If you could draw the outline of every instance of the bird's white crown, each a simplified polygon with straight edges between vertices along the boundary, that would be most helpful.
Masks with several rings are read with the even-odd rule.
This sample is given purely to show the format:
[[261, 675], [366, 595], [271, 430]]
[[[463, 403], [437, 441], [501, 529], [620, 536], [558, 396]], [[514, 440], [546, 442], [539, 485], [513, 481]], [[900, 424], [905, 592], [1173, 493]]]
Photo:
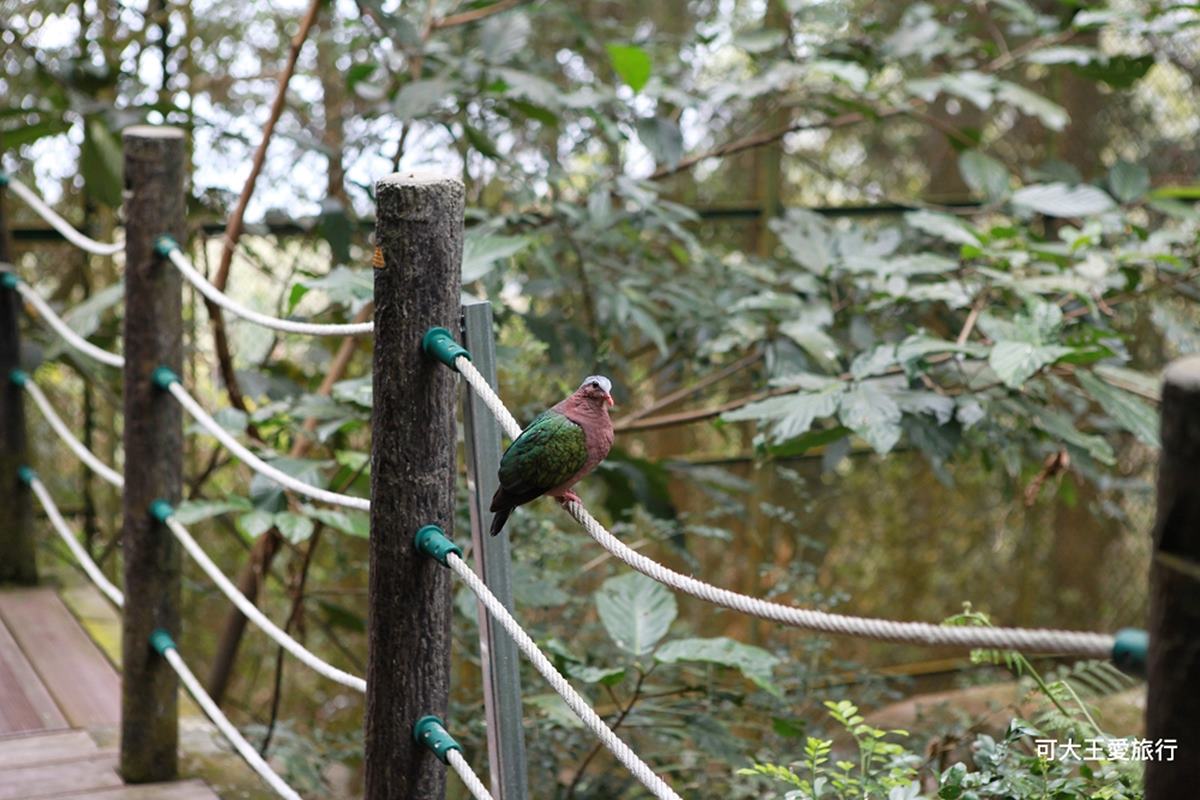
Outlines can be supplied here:
[[606, 393], [611, 394], [612, 388], [612, 383], [607, 377], [600, 375], [592, 375], [585, 378], [580, 385], [580, 389], [594, 382], [600, 386]]

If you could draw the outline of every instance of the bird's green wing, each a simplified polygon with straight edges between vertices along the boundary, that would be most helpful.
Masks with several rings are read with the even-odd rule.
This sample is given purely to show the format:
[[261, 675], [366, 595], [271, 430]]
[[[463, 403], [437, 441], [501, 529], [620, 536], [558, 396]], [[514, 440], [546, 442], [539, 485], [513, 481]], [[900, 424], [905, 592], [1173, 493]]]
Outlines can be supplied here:
[[499, 478], [504, 491], [515, 498], [533, 498], [565, 482], [583, 467], [587, 457], [585, 430], [564, 415], [549, 409], [537, 417], [508, 448], [501, 459]]

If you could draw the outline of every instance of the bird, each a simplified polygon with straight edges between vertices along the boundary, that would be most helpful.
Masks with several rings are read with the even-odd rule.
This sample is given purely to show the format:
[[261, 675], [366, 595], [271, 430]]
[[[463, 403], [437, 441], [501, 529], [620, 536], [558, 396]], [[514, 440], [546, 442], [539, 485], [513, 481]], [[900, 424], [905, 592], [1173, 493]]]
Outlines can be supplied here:
[[503, 453], [499, 469], [499, 486], [490, 504], [490, 510], [495, 513], [490, 530], [493, 536], [501, 532], [513, 509], [544, 495], [555, 497], [563, 504], [580, 501], [571, 487], [598, 466], [609, 453], [615, 435], [608, 409], [614, 405], [611, 380], [601, 375], [587, 376], [575, 392], [534, 419]]

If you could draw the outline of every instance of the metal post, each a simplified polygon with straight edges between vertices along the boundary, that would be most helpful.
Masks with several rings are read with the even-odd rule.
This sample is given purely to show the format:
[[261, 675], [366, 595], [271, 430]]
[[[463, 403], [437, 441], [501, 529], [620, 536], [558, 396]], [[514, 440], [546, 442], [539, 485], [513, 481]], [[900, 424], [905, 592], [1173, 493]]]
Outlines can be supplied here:
[[[496, 624], [480, 603], [478, 612], [488, 749], [492, 794], [499, 800], [526, 800], [528, 793], [520, 678], [520, 654], [511, 638]], [[471, 535], [475, 569], [504, 606], [513, 610], [508, 535], [492, 536], [488, 533], [493, 516], [489, 508], [491, 498], [498, 486], [501, 430], [493, 415], [473, 391], [466, 390], [464, 402], [464, 435], [470, 494]], [[474, 299], [464, 304], [462, 341], [471, 354], [473, 364], [491, 385], [496, 386], [495, 351], [491, 303]]]
[[[20, 366], [19, 314], [21, 301], [11, 282], [0, 274], [6, 285], [0, 287], [0, 509], [4, 509], [5, 522], [0, 523], [0, 583], [35, 584], [37, 577], [29, 489], [18, 477], [18, 468], [28, 462], [22, 389], [9, 379], [10, 372]], [[0, 271], [13, 270], [5, 205], [6, 179], [0, 179]]]
[[1200, 570], [1200, 440], [1200, 356], [1193, 356], [1170, 363], [1164, 374], [1161, 410], [1162, 441], [1157, 490], [1157, 509], [1150, 576], [1149, 647], [1147, 669], [1146, 737], [1154, 742], [1174, 740], [1173, 759], [1168, 760], [1166, 748], [1145, 764], [1145, 790], [1147, 800], [1165, 800], [1193, 796], [1200, 783], [1200, 766], [1194, 729], [1200, 714], [1200, 585], [1197, 575]]
[[446, 716], [449, 690], [451, 598], [449, 570], [415, 550], [414, 535], [423, 525], [434, 524], [451, 533], [455, 514], [456, 443], [454, 374], [422, 352], [422, 338], [429, 327], [455, 327], [460, 317], [460, 300], [464, 186], [458, 179], [431, 174], [397, 173], [377, 182], [376, 244], [384, 256], [374, 278], [374, 329], [367, 696], [365, 728], [365, 800], [436, 799], [445, 796], [445, 769], [433, 753], [413, 740], [414, 723], [426, 715]]
[[173, 670], [150, 646], [150, 632], [160, 628], [179, 636], [180, 556], [173, 535], [149, 513], [150, 504], [158, 498], [178, 504], [182, 479], [182, 411], [171, 397], [153, 385], [152, 374], [161, 366], [178, 373], [182, 370], [182, 290], [180, 273], [155, 248], [155, 239], [165, 234], [184, 242], [184, 138], [181, 129], [166, 127], [135, 126], [124, 130], [125, 219], [126, 227], [124, 343], [124, 454], [123, 537], [124, 583], [121, 746], [119, 770], [127, 783], [167, 781], [177, 776], [177, 678]]

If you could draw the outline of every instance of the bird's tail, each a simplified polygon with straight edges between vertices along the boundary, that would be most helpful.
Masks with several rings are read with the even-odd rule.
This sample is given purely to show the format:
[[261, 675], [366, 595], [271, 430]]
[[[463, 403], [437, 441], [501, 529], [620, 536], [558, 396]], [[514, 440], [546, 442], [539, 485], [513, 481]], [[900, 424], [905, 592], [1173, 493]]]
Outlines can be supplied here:
[[500, 533], [507, 521], [512, 511], [512, 508], [503, 508], [496, 511], [491, 524], [490, 531], [491, 535], [494, 536]]

